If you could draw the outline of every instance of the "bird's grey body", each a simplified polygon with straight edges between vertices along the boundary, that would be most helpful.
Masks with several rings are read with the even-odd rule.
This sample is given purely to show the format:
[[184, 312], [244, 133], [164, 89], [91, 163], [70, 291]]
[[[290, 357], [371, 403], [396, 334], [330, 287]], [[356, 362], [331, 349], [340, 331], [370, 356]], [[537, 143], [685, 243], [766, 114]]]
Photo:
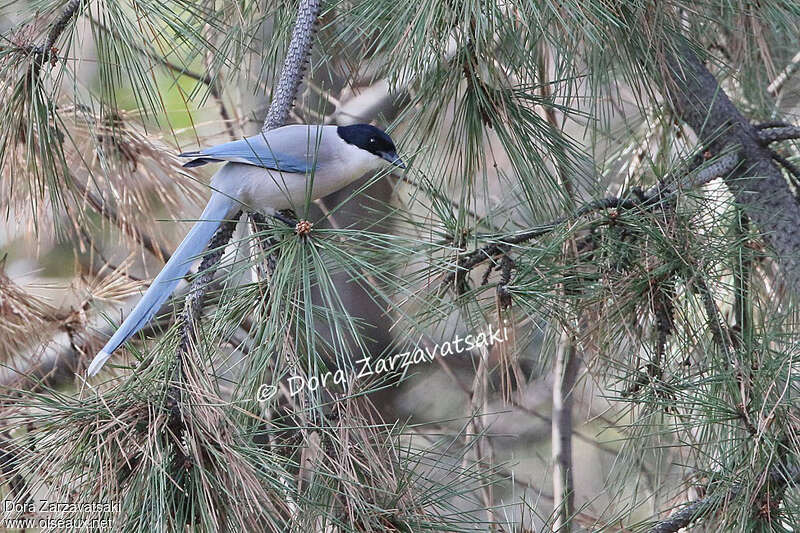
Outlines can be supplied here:
[[217, 162], [225, 162], [211, 180], [212, 195], [203, 213], [133, 310], [90, 364], [87, 374], [96, 375], [114, 351], [147, 323], [189, 270], [191, 264], [203, 251], [222, 221], [228, 219], [241, 209], [254, 210], [271, 216], [284, 209], [298, 209], [315, 200], [341, 189], [368, 172], [377, 170], [387, 162], [405, 168], [389, 136], [371, 125], [342, 126], [293, 125], [275, 129], [255, 136], [198, 151], [179, 154], [192, 160], [183, 166], [194, 167]]
[[[382, 161], [376, 156], [344, 141], [337, 133], [337, 126], [322, 126], [290, 125], [219, 147], [220, 149], [197, 152], [199, 156], [228, 161], [215, 175], [211, 183], [212, 189], [235, 199], [240, 203], [240, 208], [246, 208], [272, 214], [277, 210], [298, 209], [306, 205], [307, 200], [316, 200], [343, 188], [376, 167]], [[246, 158], [241, 154], [257, 150], [261, 157], [250, 155]], [[290, 160], [279, 155], [287, 153], [295, 154]], [[219, 150], [229, 145], [229, 149]]]

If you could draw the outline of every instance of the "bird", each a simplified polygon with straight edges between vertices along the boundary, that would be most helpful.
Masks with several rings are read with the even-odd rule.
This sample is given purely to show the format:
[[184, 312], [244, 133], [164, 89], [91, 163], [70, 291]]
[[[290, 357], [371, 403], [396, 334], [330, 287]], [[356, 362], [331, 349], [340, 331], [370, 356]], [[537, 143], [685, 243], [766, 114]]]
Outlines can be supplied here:
[[190, 159], [183, 167], [192, 168], [214, 163], [224, 163], [211, 179], [212, 194], [203, 212], [134, 308], [89, 365], [86, 373], [91, 377], [98, 373], [116, 349], [146, 325], [188, 272], [192, 262], [201, 254], [222, 222], [244, 208], [288, 222], [279, 211], [304, 206], [307, 199], [316, 200], [339, 190], [366, 174], [380, 170], [388, 164], [401, 169], [406, 168], [391, 138], [382, 130], [369, 124], [356, 124], [343, 126], [294, 124], [281, 127], [260, 134], [196, 151], [180, 153], [179, 157]]

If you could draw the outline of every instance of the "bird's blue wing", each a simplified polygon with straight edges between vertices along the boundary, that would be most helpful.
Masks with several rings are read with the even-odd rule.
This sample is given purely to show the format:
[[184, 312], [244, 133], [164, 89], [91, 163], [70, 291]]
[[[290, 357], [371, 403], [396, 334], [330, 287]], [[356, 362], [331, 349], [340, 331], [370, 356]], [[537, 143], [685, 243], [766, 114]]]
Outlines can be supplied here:
[[251, 137], [226, 143], [198, 151], [181, 153], [179, 157], [190, 157], [194, 159], [183, 166], [188, 167], [200, 166], [210, 162], [221, 161], [227, 161], [248, 164], [283, 172], [305, 174], [311, 171], [311, 162], [305, 158], [274, 151], [268, 145], [263, 136], [258, 135]]

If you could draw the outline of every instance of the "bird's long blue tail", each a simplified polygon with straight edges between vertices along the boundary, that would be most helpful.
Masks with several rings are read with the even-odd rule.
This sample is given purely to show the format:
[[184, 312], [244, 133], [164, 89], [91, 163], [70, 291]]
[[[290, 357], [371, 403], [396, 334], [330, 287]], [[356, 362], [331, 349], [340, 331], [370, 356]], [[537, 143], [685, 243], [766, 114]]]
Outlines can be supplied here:
[[91, 362], [87, 371], [89, 376], [96, 375], [116, 349], [148, 323], [164, 302], [175, 289], [180, 281], [187, 273], [194, 259], [202, 253], [223, 220], [230, 215], [235, 204], [234, 200], [222, 194], [214, 192], [198, 221], [191, 229], [135, 307], [104, 347]]

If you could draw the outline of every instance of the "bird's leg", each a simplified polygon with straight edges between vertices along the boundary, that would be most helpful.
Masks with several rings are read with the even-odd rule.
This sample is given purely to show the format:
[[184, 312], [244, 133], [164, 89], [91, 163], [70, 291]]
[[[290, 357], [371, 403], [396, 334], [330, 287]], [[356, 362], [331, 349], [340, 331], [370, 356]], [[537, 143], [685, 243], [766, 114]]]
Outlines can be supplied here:
[[271, 213], [270, 216], [294, 229], [297, 234], [301, 236], [305, 236], [309, 234], [314, 224], [306, 220], [298, 220], [293, 210], [284, 210]]

